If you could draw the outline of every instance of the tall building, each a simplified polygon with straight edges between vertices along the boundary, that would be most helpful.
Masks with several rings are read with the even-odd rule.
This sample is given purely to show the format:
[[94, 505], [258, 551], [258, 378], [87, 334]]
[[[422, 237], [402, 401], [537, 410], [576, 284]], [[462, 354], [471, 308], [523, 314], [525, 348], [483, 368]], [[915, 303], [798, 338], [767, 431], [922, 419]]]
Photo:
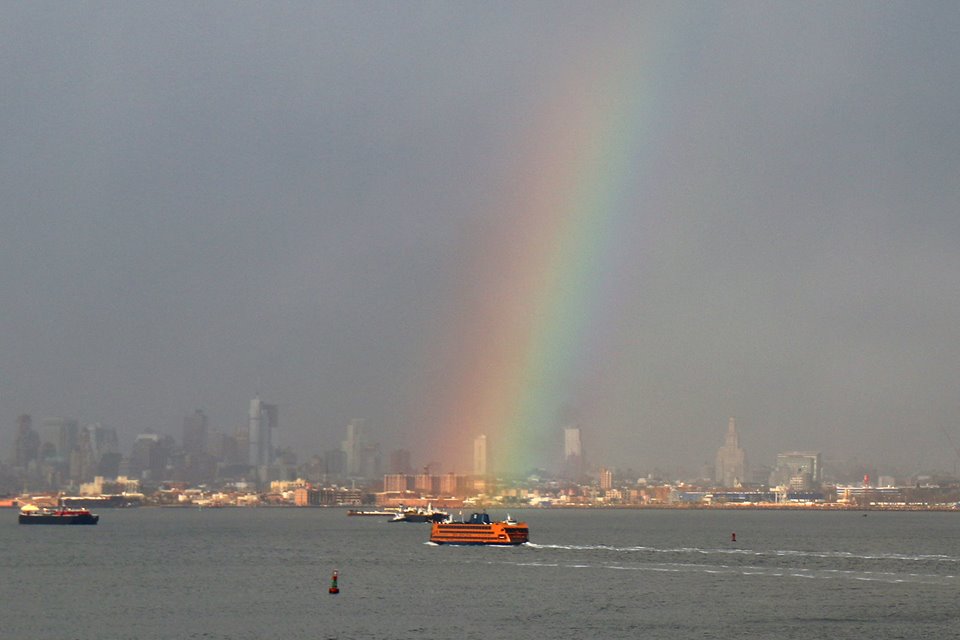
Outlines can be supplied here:
[[163, 480], [173, 447], [173, 442], [171, 436], [162, 436], [153, 433], [139, 434], [133, 444], [128, 464], [130, 474], [137, 478], [155, 480]]
[[412, 469], [411, 464], [411, 455], [409, 450], [403, 449], [397, 449], [390, 453], [389, 462], [388, 473], [393, 474], [409, 474]]
[[202, 410], [198, 409], [191, 415], [184, 418], [183, 425], [183, 448], [185, 453], [190, 454], [201, 454], [207, 451], [207, 444], [208, 418]]
[[25, 469], [38, 459], [40, 448], [40, 439], [39, 435], [32, 427], [32, 420], [30, 415], [24, 414], [17, 417], [17, 430], [15, 442], [15, 451], [14, 466]]
[[98, 460], [107, 454], [114, 454], [119, 453], [119, 439], [115, 429], [112, 427], [106, 427], [99, 423], [92, 423], [85, 428], [88, 433], [87, 438], [92, 450], [95, 459]]
[[363, 447], [364, 443], [364, 420], [360, 419], [352, 419], [347, 427], [347, 437], [341, 445], [346, 457], [346, 472], [348, 475], [355, 476], [361, 473]]
[[78, 431], [78, 420], [70, 418], [47, 418], [42, 421], [40, 432], [41, 444], [41, 456], [48, 459], [52, 459], [62, 464], [68, 464], [70, 455], [77, 443]]
[[771, 475], [769, 482], [771, 486], [786, 486], [793, 490], [807, 490], [819, 488], [822, 482], [821, 453], [817, 452], [794, 452], [778, 453], [776, 465]]
[[473, 475], [478, 476], [486, 476], [488, 472], [488, 462], [487, 439], [486, 435], [479, 435], [474, 439], [473, 456]]
[[326, 451], [323, 456], [324, 474], [333, 478], [338, 478], [346, 474], [346, 455], [343, 449], [332, 449]]
[[268, 467], [272, 462], [273, 455], [272, 436], [272, 430], [277, 427], [278, 419], [278, 405], [264, 403], [258, 396], [251, 400], [249, 415], [249, 428], [248, 432], [249, 444], [249, 453], [248, 464], [255, 467]]
[[[115, 477], [116, 473], [114, 469], [120, 462], [119, 442], [115, 429], [106, 427], [99, 423], [93, 423], [78, 431], [78, 442], [70, 457], [70, 481], [76, 485], [92, 481], [96, 476]], [[104, 472], [114, 471], [113, 474]]]
[[383, 473], [383, 462], [381, 453], [379, 443], [365, 443], [361, 448], [358, 475], [363, 478], [368, 479], [372, 479], [380, 477]]
[[746, 458], [745, 451], [740, 447], [739, 438], [736, 429], [735, 420], [732, 416], [728, 422], [728, 428], [724, 443], [718, 450], [716, 455], [714, 481], [721, 487], [735, 487], [741, 484], [746, 478]]
[[[248, 454], [247, 448], [241, 449], [240, 442], [237, 434], [229, 434], [219, 431], [215, 431], [208, 439], [208, 445], [209, 453], [215, 458], [227, 465], [238, 465], [245, 464], [247, 460]], [[243, 444], [246, 446], [246, 439]]]
[[609, 469], [605, 468], [601, 468], [600, 473], [600, 488], [605, 491], [613, 488], [613, 472]]
[[583, 474], [585, 470], [585, 465], [581, 434], [581, 429], [578, 427], [569, 427], [564, 430], [564, 452], [563, 475], [570, 479], [579, 479]]

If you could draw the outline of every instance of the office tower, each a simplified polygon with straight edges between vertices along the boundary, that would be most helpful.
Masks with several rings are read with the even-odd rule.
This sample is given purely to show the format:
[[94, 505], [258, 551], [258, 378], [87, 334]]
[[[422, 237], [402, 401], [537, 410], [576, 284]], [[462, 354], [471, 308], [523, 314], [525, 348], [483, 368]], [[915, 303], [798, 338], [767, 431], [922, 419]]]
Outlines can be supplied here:
[[371, 479], [380, 477], [383, 473], [382, 457], [379, 443], [365, 443], [361, 448], [359, 466], [359, 475], [366, 479]]
[[99, 461], [104, 455], [114, 453], [119, 453], [119, 440], [115, 429], [111, 427], [106, 427], [99, 423], [94, 423], [87, 426], [84, 430], [87, 432], [86, 439], [90, 447], [95, 460]]
[[139, 434], [132, 447], [129, 462], [129, 471], [132, 476], [139, 478], [154, 480], [163, 480], [174, 444], [170, 436], [162, 436], [153, 433]]
[[487, 444], [487, 437], [484, 435], [479, 435], [474, 439], [473, 456], [473, 475], [478, 476], [486, 476], [488, 471]]
[[585, 467], [581, 435], [581, 429], [578, 427], [569, 427], [564, 430], [564, 452], [563, 475], [569, 479], [579, 479], [584, 473]]
[[326, 451], [323, 458], [324, 464], [324, 473], [332, 477], [338, 478], [346, 474], [346, 454], [344, 450], [340, 449], [332, 449]]
[[272, 444], [272, 430], [277, 427], [278, 417], [278, 405], [265, 403], [257, 396], [252, 400], [250, 405], [248, 438], [249, 446], [249, 455], [248, 464], [255, 467], [268, 467], [272, 462], [273, 455]]
[[218, 431], [214, 432], [208, 439], [209, 453], [216, 459], [227, 465], [239, 465], [246, 464], [248, 456], [248, 444], [245, 435], [241, 446], [240, 436], [246, 431], [246, 426], [242, 429], [238, 429], [236, 433], [232, 435]]
[[71, 484], [76, 485], [85, 482], [90, 482], [96, 474], [94, 446], [90, 439], [90, 432], [88, 428], [84, 428], [79, 430], [77, 445], [71, 454], [69, 462], [69, 477]]
[[714, 479], [717, 484], [723, 487], [736, 487], [744, 481], [746, 470], [746, 456], [744, 451], [740, 446], [735, 424], [735, 420], [732, 416], [728, 422], [728, 430], [726, 434], [724, 443], [717, 451], [715, 462], [715, 472]]
[[793, 490], [801, 491], [819, 488], [822, 481], [821, 456], [820, 452], [784, 452], [777, 455], [776, 465], [770, 477], [770, 486], [785, 486]]
[[195, 455], [205, 453], [207, 449], [208, 419], [204, 412], [198, 409], [191, 415], [185, 417], [183, 423], [183, 449], [185, 453]]
[[73, 418], [47, 418], [42, 421], [40, 432], [42, 457], [49, 459], [65, 465], [69, 463], [69, 457], [77, 443], [78, 427], [78, 421]]
[[341, 445], [346, 457], [346, 474], [353, 476], [358, 475], [361, 471], [364, 433], [363, 435], [364, 420], [360, 419], [352, 419], [347, 427], [347, 437]]
[[409, 474], [411, 470], [411, 455], [409, 450], [399, 449], [390, 453], [388, 473], [393, 474]]
[[15, 449], [14, 466], [25, 469], [27, 468], [38, 459], [40, 448], [40, 436], [32, 427], [32, 420], [30, 415], [24, 414], [17, 417], [17, 431], [15, 441]]

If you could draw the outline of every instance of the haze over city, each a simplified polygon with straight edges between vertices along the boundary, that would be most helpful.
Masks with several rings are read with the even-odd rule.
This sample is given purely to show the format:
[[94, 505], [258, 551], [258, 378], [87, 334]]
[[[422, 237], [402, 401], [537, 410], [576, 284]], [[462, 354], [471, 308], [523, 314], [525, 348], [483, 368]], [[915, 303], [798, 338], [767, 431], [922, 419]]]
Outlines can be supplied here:
[[351, 419], [363, 419], [372, 438], [466, 472], [475, 435], [489, 433], [492, 455], [525, 447], [514, 464], [549, 464], [562, 446], [562, 427], [578, 424], [593, 462], [640, 469], [666, 464], [695, 468], [712, 461], [732, 415], [751, 460], [771, 460], [778, 450], [813, 450], [911, 470], [954, 467], [960, 434], [960, 251], [960, 135], [956, 115], [960, 97], [960, 10], [955, 3], [275, 3], [7, 4], [0, 27], [0, 182], [4, 196], [0, 210], [0, 450], [9, 451], [18, 415], [67, 416], [114, 427], [127, 446], [139, 432], [179, 434], [185, 417], [202, 408], [216, 431], [243, 426], [254, 394], [280, 407], [274, 443], [308, 453], [338, 446]]

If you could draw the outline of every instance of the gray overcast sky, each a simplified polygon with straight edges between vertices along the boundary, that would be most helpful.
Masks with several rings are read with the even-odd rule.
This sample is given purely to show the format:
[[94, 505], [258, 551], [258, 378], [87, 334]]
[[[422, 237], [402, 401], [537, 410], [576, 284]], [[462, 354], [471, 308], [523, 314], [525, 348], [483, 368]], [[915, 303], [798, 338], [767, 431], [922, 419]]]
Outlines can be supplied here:
[[309, 453], [338, 445], [349, 418], [364, 417], [385, 448], [414, 447], [416, 464], [443, 457], [447, 468], [467, 468], [439, 445], [438, 382], [455, 374], [457, 348], [438, 358], [436, 346], [484, 338], [455, 334], [465, 290], [481, 290], [470, 267], [480, 247], [510, 243], [511, 213], [497, 209], [504, 191], [521, 188], [517, 172], [537, 173], [520, 151], [579, 73], [585, 87], [609, 60], [642, 68], [650, 112], [635, 119], [643, 125], [639, 188], [620, 200], [623, 246], [612, 280], [613, 317], [592, 324], [581, 340], [597, 348], [583, 392], [556, 399], [557, 412], [580, 420], [593, 461], [643, 470], [657, 464], [695, 468], [712, 457], [733, 414], [751, 461], [765, 463], [780, 449], [812, 449], [903, 468], [952, 468], [955, 458], [943, 429], [960, 444], [960, 6], [953, 2], [665, 3], [626, 2], [102, 3], [5, 3], [0, 26], [0, 408], [3, 443], [9, 446], [17, 414], [64, 415], [117, 427], [127, 447], [136, 433], [151, 430], [180, 436], [183, 415], [204, 407], [215, 429], [231, 431], [242, 422], [253, 393], [280, 404], [278, 442]]

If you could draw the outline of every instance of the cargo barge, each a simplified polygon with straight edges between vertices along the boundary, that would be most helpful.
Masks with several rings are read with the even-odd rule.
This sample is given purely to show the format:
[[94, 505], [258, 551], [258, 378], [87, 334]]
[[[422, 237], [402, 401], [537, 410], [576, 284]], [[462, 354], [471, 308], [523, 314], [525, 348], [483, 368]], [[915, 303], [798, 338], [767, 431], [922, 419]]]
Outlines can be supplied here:
[[96, 525], [99, 519], [98, 515], [91, 513], [88, 509], [59, 507], [55, 509], [41, 508], [34, 505], [26, 505], [21, 509], [18, 519], [20, 525]]

